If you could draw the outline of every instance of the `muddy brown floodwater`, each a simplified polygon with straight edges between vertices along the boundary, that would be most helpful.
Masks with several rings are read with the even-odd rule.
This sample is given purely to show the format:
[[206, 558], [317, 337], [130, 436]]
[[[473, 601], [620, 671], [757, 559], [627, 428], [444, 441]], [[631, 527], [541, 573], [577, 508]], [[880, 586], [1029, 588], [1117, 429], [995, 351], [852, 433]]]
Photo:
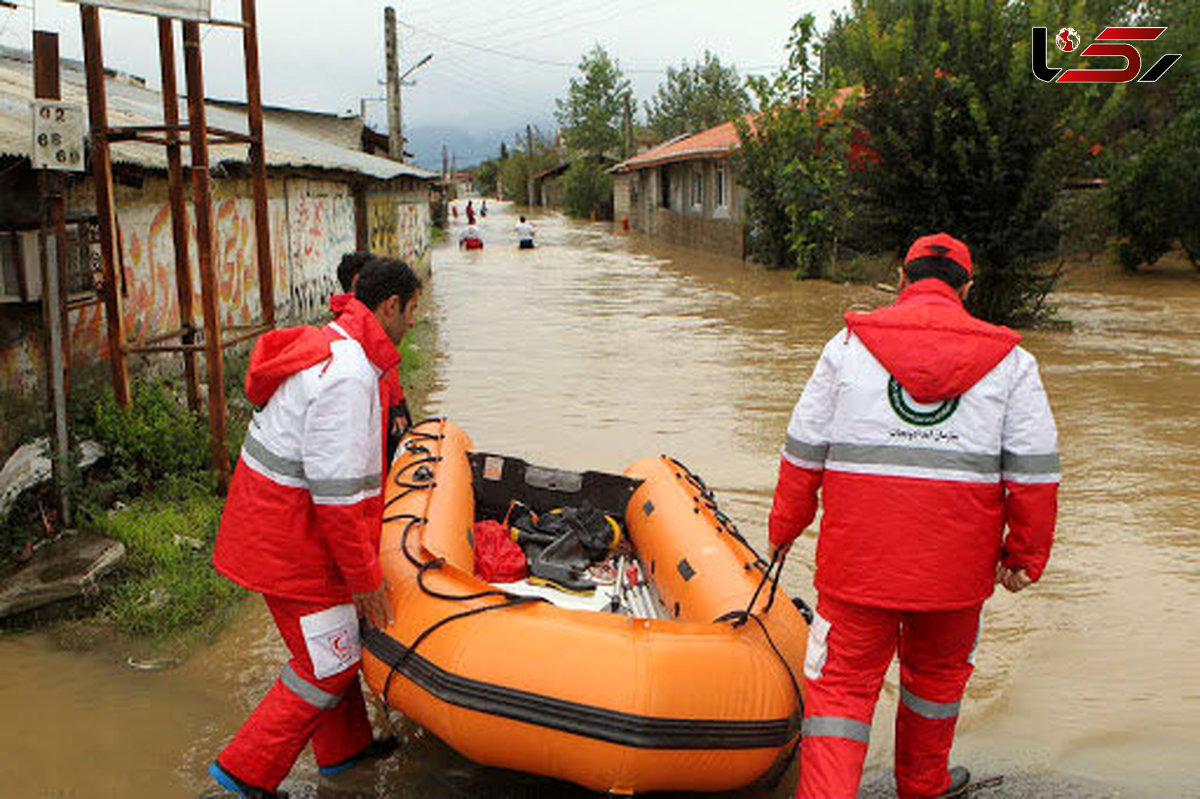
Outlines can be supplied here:
[[[1024, 344], [1039, 357], [1059, 427], [1064, 475], [1057, 546], [1043, 582], [1018, 597], [998, 593], [987, 606], [977, 671], [969, 687], [954, 758], [983, 775], [1006, 774], [1006, 785], [979, 796], [1200, 797], [1200, 338], [1200, 278], [1184, 271], [1128, 277], [1096, 267], [1078, 270], [1056, 296], [1060, 315], [1074, 323], [1072, 332], [1030, 332]], [[439, 245], [425, 307], [433, 340], [418, 405], [461, 424], [478, 446], [561, 467], [617, 471], [644, 454], [672, 453], [701, 474], [753, 542], [763, 545], [778, 452], [790, 410], [822, 347], [851, 305], [881, 305], [888, 297], [869, 287], [793, 282], [790, 276], [612, 234], [608, 226], [570, 223], [557, 216], [537, 219], [539, 250], [517, 251], [512, 208], [494, 202], [483, 224], [488, 249], [470, 253]], [[251, 599], [227, 634], [177, 668], [156, 672], [133, 672], [115, 649], [66, 652], [44, 634], [0, 637], [0, 793], [4, 796], [194, 796], [208, 791], [205, 766], [277, 675], [283, 651], [259, 599]], [[404, 751], [377, 768], [321, 781], [306, 754], [286, 785], [301, 797], [576, 796], [576, 789], [478, 769], [417, 729], [407, 729]], [[887, 796], [896, 677], [885, 684], [872, 737], [864, 796]], [[813, 539], [796, 545], [785, 577], [789, 592], [812, 599]]]

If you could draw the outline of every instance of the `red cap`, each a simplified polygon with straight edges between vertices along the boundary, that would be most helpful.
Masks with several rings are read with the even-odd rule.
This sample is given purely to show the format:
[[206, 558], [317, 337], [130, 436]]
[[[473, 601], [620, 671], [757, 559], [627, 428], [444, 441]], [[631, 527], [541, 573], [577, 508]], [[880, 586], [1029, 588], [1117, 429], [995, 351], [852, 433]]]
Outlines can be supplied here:
[[905, 258], [905, 265], [917, 259], [929, 257], [948, 259], [962, 267], [970, 277], [973, 270], [970, 251], [966, 244], [945, 233], [936, 234], [920, 237], [911, 246]]

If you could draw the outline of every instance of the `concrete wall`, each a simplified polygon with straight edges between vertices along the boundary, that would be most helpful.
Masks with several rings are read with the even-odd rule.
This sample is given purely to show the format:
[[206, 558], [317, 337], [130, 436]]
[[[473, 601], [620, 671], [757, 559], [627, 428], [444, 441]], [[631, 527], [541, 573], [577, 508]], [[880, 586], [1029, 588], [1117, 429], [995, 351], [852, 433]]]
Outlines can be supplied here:
[[744, 227], [739, 221], [705, 219], [696, 215], [683, 214], [659, 207], [654, 210], [654, 236], [674, 245], [687, 247], [730, 258], [744, 259]]
[[[734, 180], [734, 170], [729, 159], [707, 159], [665, 165], [620, 175], [614, 180], [615, 202], [623, 206], [633, 228], [677, 245], [700, 249], [739, 259], [744, 258], [744, 227], [742, 221], [743, 189]], [[725, 203], [718, 203], [717, 173], [719, 167], [724, 167]], [[666, 177], [667, 207], [663, 204], [663, 177], [665, 173]], [[617, 220], [623, 213], [618, 211]]]
[[[335, 270], [342, 253], [356, 249], [355, 204], [352, 186], [344, 181], [298, 177], [270, 179], [268, 202], [277, 314], [285, 324], [322, 318], [330, 295], [338, 289]], [[124, 277], [123, 308], [127, 336], [137, 341], [179, 327], [172, 230], [165, 177], [150, 176], [138, 187], [117, 185], [116, 199]], [[222, 325], [250, 324], [260, 318], [256, 244], [250, 188], [246, 181], [220, 178], [213, 183], [216, 287]], [[427, 190], [405, 183], [375, 185], [368, 193], [368, 238], [374, 251], [408, 261], [423, 277], [429, 277], [430, 215]], [[0, 403], [15, 408], [26, 398], [43, 396], [44, 369], [40, 304], [0, 304]], [[74, 372], [107, 374], [107, 339], [104, 305], [96, 301], [68, 313]], [[68, 218], [95, 217], [91, 181], [79, 181], [68, 190]], [[188, 206], [195, 320], [200, 325], [201, 295], [195, 256], [194, 215]], [[0, 434], [0, 458], [13, 444]], [[131, 361], [131, 372], [136, 373], [141, 361]]]
[[538, 187], [539, 195], [538, 200], [541, 207], [556, 208], [560, 209], [564, 207], [565, 189], [562, 175], [556, 175], [539, 182]]
[[614, 174], [613, 189], [614, 195], [613, 204], [615, 221], [619, 223], [624, 219], [629, 219], [630, 226], [636, 226], [633, 218], [632, 211], [635, 206], [634, 192], [638, 184], [638, 178], [637, 173]]

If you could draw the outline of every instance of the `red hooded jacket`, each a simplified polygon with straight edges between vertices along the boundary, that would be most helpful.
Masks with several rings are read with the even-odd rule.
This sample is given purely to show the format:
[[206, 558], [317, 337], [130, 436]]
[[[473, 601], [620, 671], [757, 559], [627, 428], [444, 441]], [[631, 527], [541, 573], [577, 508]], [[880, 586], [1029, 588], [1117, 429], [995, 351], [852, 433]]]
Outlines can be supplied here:
[[339, 318], [324, 328], [295, 328], [266, 333], [255, 345], [246, 381], [247, 396], [258, 408], [251, 421], [229, 491], [214, 552], [214, 564], [221, 573], [253, 591], [284, 598], [335, 603], [349, 601], [351, 593], [371, 592], [381, 584], [378, 550], [382, 505], [383, 431], [384, 375], [393, 370], [400, 356], [373, 313], [357, 300], [347, 301]]
[[847, 313], [847, 328], [829, 341], [794, 411], [788, 429], [769, 527], [773, 544], [789, 544], [814, 518], [820, 489], [824, 507], [817, 556], [816, 588], [838, 599], [875, 606], [920, 610], [964, 607], [980, 603], [991, 594], [998, 559], [1038, 580], [1049, 556], [1055, 522], [1059, 467], [1054, 423], [1033, 355], [1018, 347], [1019, 335], [969, 316], [953, 288], [931, 278], [909, 286], [892, 306], [870, 313]]
[[[382, 379], [385, 389], [384, 400], [386, 432], [385, 449], [386, 457], [385, 466], [391, 462], [396, 448], [405, 430], [412, 425], [412, 421], [403, 387], [399, 377], [400, 360], [395, 366], [385, 372]], [[355, 299], [353, 294], [345, 293], [331, 296], [330, 309], [336, 319], [344, 312], [350, 301]]]

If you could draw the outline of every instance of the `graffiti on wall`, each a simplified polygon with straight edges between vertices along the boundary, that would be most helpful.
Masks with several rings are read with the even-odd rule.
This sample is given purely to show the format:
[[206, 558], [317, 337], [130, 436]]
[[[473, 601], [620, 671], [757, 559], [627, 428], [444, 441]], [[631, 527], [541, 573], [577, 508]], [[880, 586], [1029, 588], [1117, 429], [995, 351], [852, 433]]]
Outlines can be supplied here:
[[[180, 321], [170, 205], [165, 202], [119, 208], [123, 274], [123, 317], [127, 336], [135, 343], [179, 327]], [[249, 198], [219, 197], [214, 202], [214, 273], [220, 320], [224, 326], [248, 324], [259, 318], [257, 261], [252, 202]], [[74, 357], [91, 360], [107, 357], [107, 337], [104, 306], [96, 302], [72, 313], [72, 345]], [[287, 281], [285, 210], [282, 200], [270, 200], [269, 207], [276, 286]], [[189, 252], [193, 292], [193, 323], [202, 326], [202, 292], [198, 275], [194, 219], [190, 206], [188, 210]]]
[[427, 202], [407, 201], [393, 194], [375, 194], [368, 198], [369, 235], [371, 250], [377, 253], [401, 259], [414, 266], [422, 260], [429, 249], [430, 223], [429, 207]]
[[[269, 208], [277, 316], [284, 322], [320, 320], [327, 312], [329, 295], [337, 292], [336, 265], [343, 254], [356, 248], [354, 200], [348, 185], [332, 181], [293, 179], [271, 181]], [[179, 327], [172, 227], [164, 180], [147, 181], [137, 200], [118, 203], [123, 271], [123, 314], [128, 337], [138, 342]], [[243, 183], [218, 181], [214, 184], [215, 269], [220, 318], [225, 326], [252, 323], [260, 318], [253, 204]], [[418, 264], [429, 251], [429, 211], [427, 202], [403, 201], [393, 194], [372, 195], [368, 204], [371, 249]], [[107, 338], [104, 305], [96, 301], [70, 312], [72, 354], [78, 366], [107, 360]], [[5, 386], [30, 391], [44, 368], [38, 334], [34, 332], [11, 342], [0, 341], [0, 378]], [[194, 220], [189, 206], [188, 218], [190, 258], [192, 268], [194, 323], [202, 325], [202, 300], [197, 266]], [[39, 330], [40, 318], [31, 323]]]
[[320, 181], [298, 180], [288, 182], [288, 223], [291, 265], [291, 281], [286, 316], [302, 320], [317, 319], [327, 310], [330, 295], [340, 291], [336, 278], [336, 267], [343, 255], [356, 249], [354, 198], [344, 184]]

